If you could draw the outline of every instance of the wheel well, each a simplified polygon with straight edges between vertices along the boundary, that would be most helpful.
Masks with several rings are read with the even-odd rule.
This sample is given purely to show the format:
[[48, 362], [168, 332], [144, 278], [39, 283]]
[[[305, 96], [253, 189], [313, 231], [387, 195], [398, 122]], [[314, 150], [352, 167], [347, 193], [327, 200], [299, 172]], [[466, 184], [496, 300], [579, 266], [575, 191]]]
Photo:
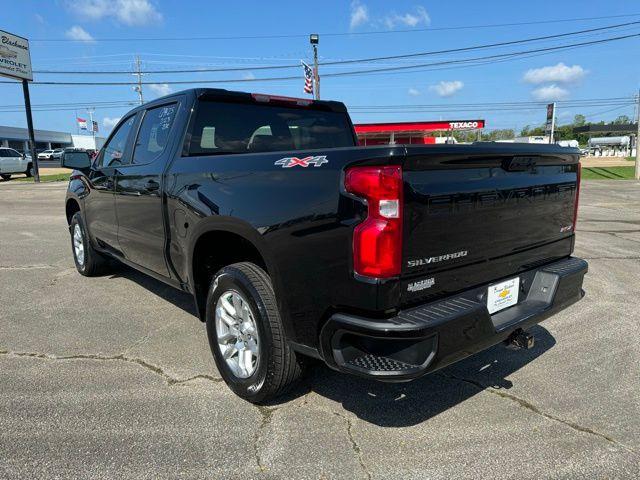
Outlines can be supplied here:
[[233, 233], [221, 231], [212, 231], [204, 234], [198, 239], [193, 251], [192, 264], [194, 292], [200, 318], [204, 321], [204, 316], [206, 308], [206, 300], [211, 280], [214, 274], [226, 265], [244, 261], [251, 262], [259, 266], [268, 273], [266, 263], [257, 248], [249, 241], [243, 237]]
[[69, 199], [66, 204], [66, 216], [68, 225], [70, 225], [72, 217], [78, 212], [80, 211], [80, 207], [77, 201], [73, 199]]

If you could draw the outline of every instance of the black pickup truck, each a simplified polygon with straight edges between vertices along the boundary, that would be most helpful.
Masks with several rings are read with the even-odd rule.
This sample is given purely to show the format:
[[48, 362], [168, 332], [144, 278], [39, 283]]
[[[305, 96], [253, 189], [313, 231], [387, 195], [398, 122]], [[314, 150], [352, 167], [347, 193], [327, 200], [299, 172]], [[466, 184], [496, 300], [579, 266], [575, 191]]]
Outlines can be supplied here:
[[530, 347], [533, 338], [525, 330], [582, 298], [587, 262], [572, 256], [580, 181], [579, 151], [550, 145], [484, 143], [435, 146], [394, 145], [359, 147], [346, 107], [340, 102], [316, 101], [212, 89], [194, 89], [166, 96], [134, 109], [120, 121], [93, 162], [84, 152], [66, 152], [62, 163], [73, 170], [65, 201], [76, 268], [86, 277], [104, 272], [113, 258], [193, 295], [198, 316], [204, 321], [218, 370], [231, 388], [242, 397], [257, 404], [278, 395], [300, 375], [307, 357], [319, 358], [335, 370], [387, 381], [411, 380], [501, 342]]

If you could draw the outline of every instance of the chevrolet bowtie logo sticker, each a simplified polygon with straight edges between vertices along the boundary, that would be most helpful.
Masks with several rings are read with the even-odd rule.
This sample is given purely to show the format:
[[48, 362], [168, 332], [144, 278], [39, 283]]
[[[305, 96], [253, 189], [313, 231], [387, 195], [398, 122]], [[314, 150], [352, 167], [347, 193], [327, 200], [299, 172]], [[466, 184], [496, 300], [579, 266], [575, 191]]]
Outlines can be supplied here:
[[509, 295], [510, 291], [507, 289], [503, 290], [499, 295], [499, 297], [504, 298], [508, 295]]
[[291, 168], [296, 166], [300, 166], [306, 168], [311, 164], [315, 167], [319, 167], [324, 164], [329, 162], [325, 156], [310, 156], [302, 158], [294, 157], [289, 157], [278, 160], [273, 164], [278, 165], [283, 167], [281, 168]]

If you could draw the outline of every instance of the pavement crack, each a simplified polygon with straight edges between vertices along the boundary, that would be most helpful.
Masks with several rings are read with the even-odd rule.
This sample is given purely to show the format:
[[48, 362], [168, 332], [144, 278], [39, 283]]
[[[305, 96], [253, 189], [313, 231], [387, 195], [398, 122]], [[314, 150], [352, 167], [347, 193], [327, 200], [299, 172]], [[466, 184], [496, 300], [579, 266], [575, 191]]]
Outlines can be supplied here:
[[132, 350], [145, 344], [152, 338], [162, 331], [174, 326], [179, 320], [174, 320], [170, 322], [157, 328], [143, 336], [128, 347], [124, 350], [123, 355], [128, 354]]
[[52, 361], [71, 360], [117, 361], [122, 361], [137, 365], [162, 377], [169, 386], [179, 385], [183, 385], [194, 380], [201, 379], [207, 380], [214, 383], [218, 383], [224, 381], [220, 378], [217, 378], [210, 375], [200, 374], [184, 379], [176, 378], [170, 375], [162, 368], [152, 364], [140, 358], [127, 356], [122, 354], [108, 356], [95, 354], [78, 354], [61, 356], [35, 352], [21, 352], [5, 350], [0, 350], [0, 356], [11, 356], [27, 358], [34, 358]]
[[24, 270], [37, 269], [41, 269], [58, 268], [54, 265], [44, 264], [35, 264], [33, 265], [18, 265], [14, 266], [10, 265], [0, 265], [0, 270]]
[[279, 409], [277, 408], [266, 408], [268, 407], [258, 405], [257, 408], [262, 417], [260, 425], [256, 431], [254, 438], [254, 457], [260, 473], [267, 472], [268, 468], [264, 462], [260, 453], [260, 444], [265, 430], [271, 422], [273, 414]]
[[372, 476], [371, 472], [368, 469], [364, 461], [362, 450], [353, 435], [353, 422], [346, 416], [342, 414], [337, 412], [333, 412], [333, 414], [341, 418], [345, 421], [347, 428], [347, 435], [351, 444], [352, 449], [354, 452], [359, 462], [361, 469], [365, 475], [368, 480], [371, 480]]
[[603, 439], [622, 448], [635, 455], [639, 455], [636, 450], [608, 435], [559, 417], [549, 413], [545, 412], [530, 402], [507, 392], [485, 385], [478, 381], [439, 372], [437, 375], [453, 380], [465, 383], [473, 386], [482, 391], [486, 391], [492, 394], [516, 403], [521, 407], [545, 418], [562, 424], [576, 431], [598, 437]]

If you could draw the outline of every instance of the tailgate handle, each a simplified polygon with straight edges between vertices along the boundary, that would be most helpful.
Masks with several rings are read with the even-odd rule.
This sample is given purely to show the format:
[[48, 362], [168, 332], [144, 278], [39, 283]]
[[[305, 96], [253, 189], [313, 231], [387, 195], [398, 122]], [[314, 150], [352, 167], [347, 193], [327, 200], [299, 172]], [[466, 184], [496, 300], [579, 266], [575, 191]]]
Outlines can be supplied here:
[[535, 168], [537, 161], [537, 157], [531, 156], [515, 156], [511, 158], [505, 159], [502, 163], [502, 168], [508, 171], [522, 171], [531, 170]]

